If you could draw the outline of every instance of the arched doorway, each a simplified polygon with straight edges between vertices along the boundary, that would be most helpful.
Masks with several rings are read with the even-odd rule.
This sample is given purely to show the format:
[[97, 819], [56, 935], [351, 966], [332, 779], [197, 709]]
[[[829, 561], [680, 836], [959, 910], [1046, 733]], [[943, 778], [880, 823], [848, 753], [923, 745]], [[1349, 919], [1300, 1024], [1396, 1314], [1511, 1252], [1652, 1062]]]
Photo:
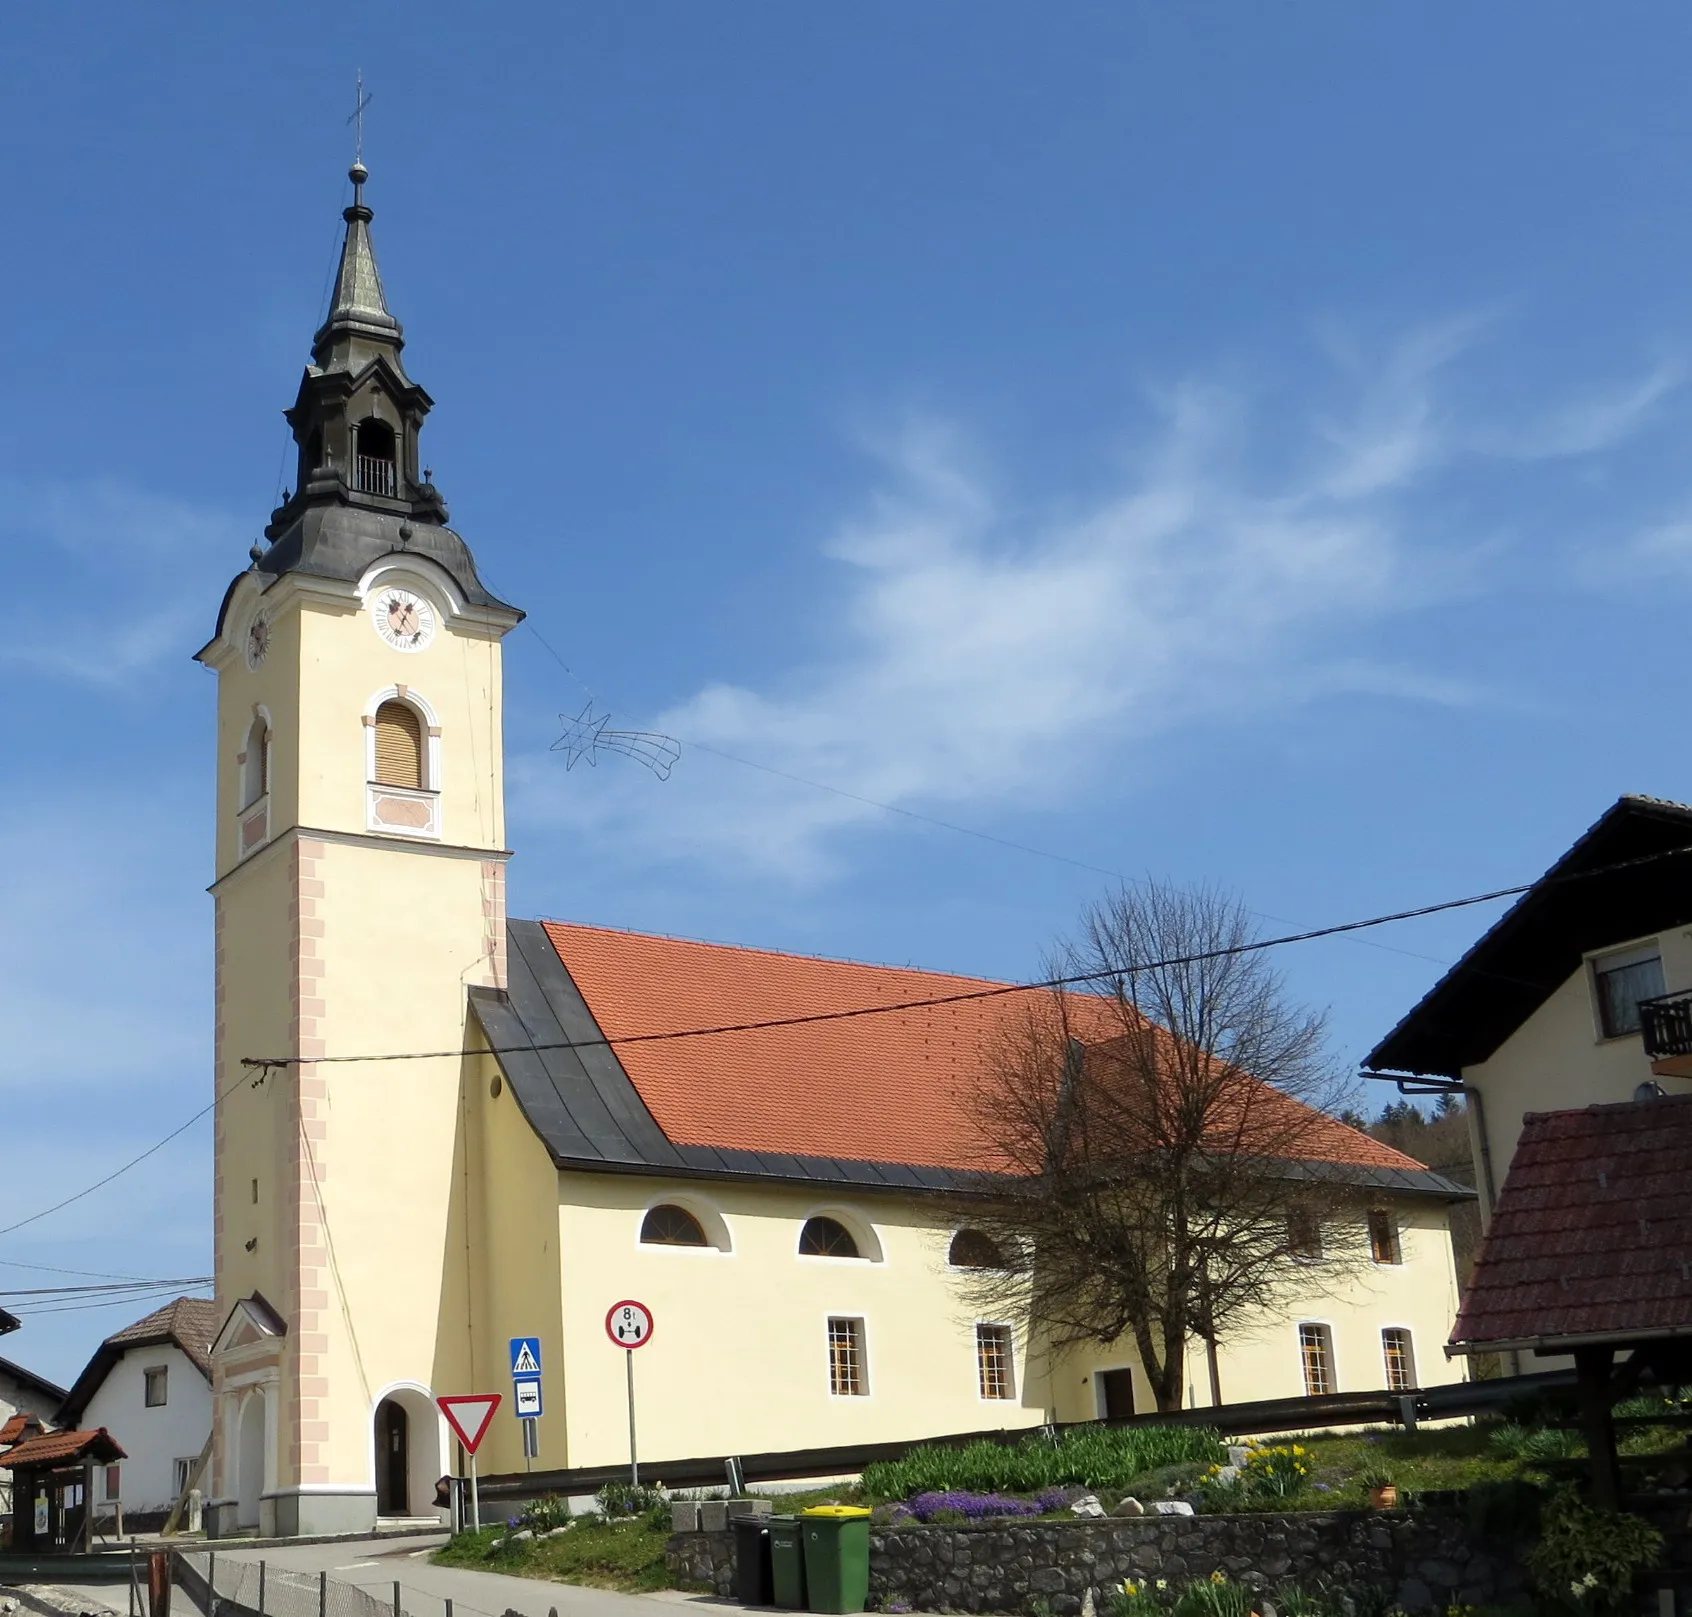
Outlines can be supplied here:
[[406, 1409], [394, 1398], [385, 1398], [378, 1406], [376, 1414], [376, 1478], [378, 1515], [400, 1518], [409, 1514], [409, 1423]]
[[260, 1498], [264, 1488], [265, 1472], [265, 1402], [262, 1393], [255, 1389], [248, 1394], [241, 1408], [238, 1433], [238, 1476], [237, 1509], [239, 1526], [256, 1530], [260, 1524]]

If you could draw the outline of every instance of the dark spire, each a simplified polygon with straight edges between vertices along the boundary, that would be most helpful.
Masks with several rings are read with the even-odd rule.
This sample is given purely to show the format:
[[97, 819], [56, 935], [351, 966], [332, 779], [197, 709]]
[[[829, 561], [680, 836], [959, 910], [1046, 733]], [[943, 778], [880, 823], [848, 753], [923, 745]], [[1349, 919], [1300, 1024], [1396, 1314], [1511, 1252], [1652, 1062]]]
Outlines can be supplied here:
[[314, 338], [314, 356], [320, 366], [333, 367], [337, 359], [345, 363], [354, 342], [389, 348], [396, 356], [404, 341], [401, 326], [388, 309], [369, 228], [374, 214], [364, 201], [363, 190], [369, 171], [357, 161], [348, 172], [354, 187], [354, 202], [343, 211], [346, 230], [329, 314]]

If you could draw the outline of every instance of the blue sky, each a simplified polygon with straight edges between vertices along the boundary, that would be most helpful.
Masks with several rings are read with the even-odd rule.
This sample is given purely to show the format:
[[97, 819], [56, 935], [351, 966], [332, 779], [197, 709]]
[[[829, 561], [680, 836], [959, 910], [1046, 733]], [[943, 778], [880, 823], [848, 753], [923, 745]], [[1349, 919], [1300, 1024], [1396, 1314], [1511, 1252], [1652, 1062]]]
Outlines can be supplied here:
[[[0, 22], [0, 166], [10, 224], [0, 266], [0, 554], [4, 554], [0, 932], [9, 1223], [124, 1162], [209, 1099], [212, 678], [190, 663], [284, 476], [284, 424], [338, 244], [354, 69], [367, 73], [375, 239], [412, 372], [438, 400], [425, 440], [437, 481], [494, 585], [532, 615], [507, 645], [513, 911], [993, 975], [1026, 976], [1112, 871], [1233, 885], [1275, 930], [1398, 908], [1532, 877], [1623, 790], [1686, 797], [1683, 622], [1692, 601], [1692, 132], [1684, 89], [1692, 15], [1671, 5], [1476, 7], [910, 4], [403, 7], [11, 7]], [[204, 1122], [112, 1187], [0, 1240], [0, 1260], [150, 1275], [199, 1274], [209, 1265], [209, 1128]], [[1337, 1054], [1353, 1063], [1484, 924], [1488, 910], [1282, 953], [1292, 991], [1332, 1010]], [[549, 744], [590, 693], [617, 725], [676, 734], [686, 750], [666, 783], [617, 758], [567, 772]], [[68, 1379], [120, 1309], [39, 1317], [0, 1351]], [[783, 778], [793, 775], [1061, 856], [1021, 854]]]

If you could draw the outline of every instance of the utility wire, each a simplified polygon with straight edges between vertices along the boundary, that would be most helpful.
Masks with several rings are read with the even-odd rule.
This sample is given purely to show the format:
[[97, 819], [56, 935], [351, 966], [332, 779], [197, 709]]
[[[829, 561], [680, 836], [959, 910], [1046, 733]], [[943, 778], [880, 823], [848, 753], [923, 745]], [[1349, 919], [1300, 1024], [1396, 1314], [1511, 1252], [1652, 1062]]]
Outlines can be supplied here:
[[9, 1290], [0, 1290], [0, 1299], [15, 1298], [47, 1298], [78, 1294], [113, 1294], [200, 1286], [212, 1283], [213, 1276], [197, 1276], [172, 1279], [159, 1279], [120, 1285], [68, 1286]]
[[[1401, 922], [1523, 895], [1548, 882], [1581, 880], [1692, 853], [1692, 847], [1661, 851], [1604, 866], [1371, 917], [1213, 949], [1019, 984], [1004, 984], [895, 1002], [737, 1023], [572, 1040], [541, 1042], [487, 1052], [497, 1055], [553, 1050], [610, 1047], [741, 1033], [846, 1020], [1082, 985], [1144, 972], [1235, 956]], [[303, 1057], [242, 1057], [243, 1067], [263, 1070], [304, 1064], [317, 1065], [456, 1058], [472, 1052], [459, 1047], [440, 1050]]]
[[[1692, 854], [1692, 847], [1665, 850], [1587, 870], [1542, 877], [1537, 881], [1359, 920], [1183, 956], [1023, 984], [1009, 984], [889, 1004], [742, 1023], [586, 1040], [548, 1042], [489, 1052], [495, 1055], [646, 1043], [836, 1021], [1084, 984], [1105, 978], [1246, 953], [1342, 934], [1521, 896], [1542, 885], [1583, 880]], [[261, 1082], [264, 1071], [302, 1065], [454, 1058], [470, 1053], [462, 1049], [315, 1058], [308, 1063], [297, 1057], [241, 1058], [244, 1071], [207, 1104], [151, 1146], [95, 1182], [56, 1203], [0, 1229], [0, 1237], [38, 1221], [90, 1195], [153, 1156], [199, 1121], [243, 1083]], [[51, 1305], [58, 1309], [105, 1305], [77, 1304]], [[260, 1069], [258, 1080], [247, 1076], [252, 1069]]]

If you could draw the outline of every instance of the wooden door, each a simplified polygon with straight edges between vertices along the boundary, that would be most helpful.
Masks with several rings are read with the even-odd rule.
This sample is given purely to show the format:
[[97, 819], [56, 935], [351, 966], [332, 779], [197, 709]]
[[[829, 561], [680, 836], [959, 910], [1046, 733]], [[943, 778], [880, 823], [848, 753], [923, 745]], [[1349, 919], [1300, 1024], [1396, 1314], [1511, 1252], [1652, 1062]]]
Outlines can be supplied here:
[[379, 1407], [377, 1418], [378, 1472], [378, 1511], [387, 1516], [404, 1516], [409, 1514], [408, 1485], [408, 1423], [405, 1409], [394, 1400], [384, 1400]]
[[1135, 1411], [1132, 1370], [1125, 1368], [1097, 1372], [1101, 1391], [1102, 1415], [1107, 1419], [1121, 1418], [1133, 1415]]

